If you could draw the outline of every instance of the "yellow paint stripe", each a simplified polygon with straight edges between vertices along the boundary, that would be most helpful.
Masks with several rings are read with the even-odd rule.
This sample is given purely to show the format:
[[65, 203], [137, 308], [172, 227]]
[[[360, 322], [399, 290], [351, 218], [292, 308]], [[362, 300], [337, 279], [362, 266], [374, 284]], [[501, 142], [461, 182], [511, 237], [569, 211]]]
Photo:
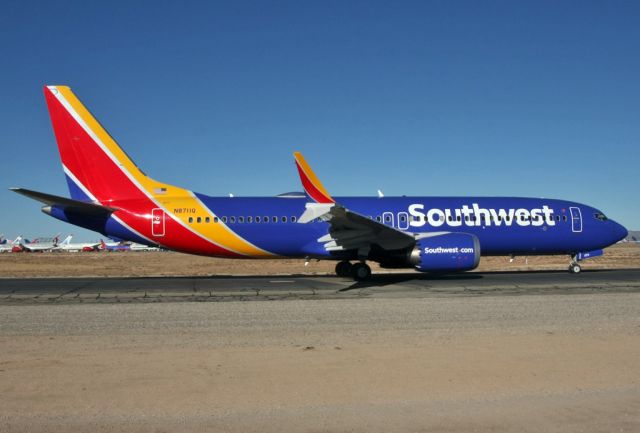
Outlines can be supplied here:
[[327, 198], [334, 201], [331, 196], [320, 181], [303, 156], [300, 152], [294, 152], [294, 157], [298, 164], [302, 169], [305, 173], [310, 182], [315, 186], [315, 188]]
[[[191, 195], [191, 191], [156, 181], [143, 174], [139, 169], [73, 93], [69, 87], [63, 86], [56, 87], [71, 106], [123, 167], [156, 201], [162, 204], [166, 213], [172, 215], [180, 220], [187, 226], [202, 236], [223, 247], [253, 257], [273, 257], [273, 254], [256, 247], [245, 240], [234, 232], [222, 222], [206, 224], [189, 224], [188, 220], [190, 216], [196, 218], [209, 216], [213, 218], [214, 214]], [[173, 208], [196, 208], [196, 214], [176, 214], [171, 212]], [[163, 188], [167, 191], [161, 193], [155, 192]]]

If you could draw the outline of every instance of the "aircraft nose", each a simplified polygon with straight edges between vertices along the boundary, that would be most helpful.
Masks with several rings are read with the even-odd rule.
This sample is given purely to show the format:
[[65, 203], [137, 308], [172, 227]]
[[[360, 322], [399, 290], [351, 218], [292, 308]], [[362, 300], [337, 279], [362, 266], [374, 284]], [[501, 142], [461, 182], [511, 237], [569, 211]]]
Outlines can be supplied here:
[[614, 240], [614, 242], [617, 242], [627, 237], [628, 233], [627, 229], [623, 226], [615, 221], [611, 221]]

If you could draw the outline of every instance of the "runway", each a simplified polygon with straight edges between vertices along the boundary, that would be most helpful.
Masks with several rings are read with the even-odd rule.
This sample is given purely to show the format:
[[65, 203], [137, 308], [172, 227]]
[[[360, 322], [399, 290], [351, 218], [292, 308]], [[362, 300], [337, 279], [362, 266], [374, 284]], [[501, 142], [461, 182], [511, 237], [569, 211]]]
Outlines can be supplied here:
[[640, 269], [586, 271], [577, 275], [561, 272], [540, 271], [532, 272], [492, 272], [449, 275], [435, 275], [411, 273], [394, 273], [374, 275], [369, 282], [356, 282], [340, 277], [291, 275], [269, 276], [156, 277], [136, 278], [58, 278], [0, 279], [0, 304], [22, 304], [95, 302], [100, 303], [139, 302], [222, 301], [242, 300], [247, 301], [301, 299], [343, 299], [368, 297], [379, 298], [389, 297], [398, 298], [454, 297], [463, 296], [507, 296], [541, 294], [625, 293], [640, 292]]

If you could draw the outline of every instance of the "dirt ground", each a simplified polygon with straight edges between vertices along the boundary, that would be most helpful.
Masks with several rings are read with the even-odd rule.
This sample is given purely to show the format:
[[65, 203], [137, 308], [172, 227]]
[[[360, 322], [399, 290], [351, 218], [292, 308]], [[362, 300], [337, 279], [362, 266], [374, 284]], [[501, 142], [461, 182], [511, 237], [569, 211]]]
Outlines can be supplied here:
[[464, 432], [487, 433], [516, 432], [640, 432], [640, 293], [610, 294], [418, 299], [362, 299], [313, 301], [88, 305], [0, 306], [0, 432], [96, 432], [217, 432], [303, 433], [334, 432]]
[[[57, 252], [55, 253], [8, 253], [0, 254], [0, 277], [133, 276], [196, 276], [219, 275], [264, 275], [297, 274], [320, 275], [333, 274], [335, 262], [313, 260], [306, 267], [303, 259], [259, 260], [237, 260], [202, 257], [171, 252], [113, 252], [69, 253]], [[483, 257], [476, 271], [553, 270], [567, 270], [569, 260], [568, 256], [535, 256], [527, 258], [518, 256], [511, 264], [508, 257]], [[619, 244], [605, 250], [605, 256], [582, 261], [583, 269], [607, 269], [640, 267], [640, 246], [636, 244]], [[394, 272], [394, 270], [382, 270], [372, 263], [373, 272]]]

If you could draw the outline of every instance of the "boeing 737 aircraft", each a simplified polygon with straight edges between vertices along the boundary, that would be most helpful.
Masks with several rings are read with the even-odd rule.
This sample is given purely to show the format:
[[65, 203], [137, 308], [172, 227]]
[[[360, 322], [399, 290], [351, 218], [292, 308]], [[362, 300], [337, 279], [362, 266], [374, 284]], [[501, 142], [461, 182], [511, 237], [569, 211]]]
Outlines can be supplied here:
[[601, 249], [626, 237], [627, 230], [597, 209], [583, 204], [563, 200], [528, 198], [470, 197], [333, 197], [324, 187], [300, 153], [295, 153], [295, 161], [305, 193], [293, 193], [272, 197], [212, 197], [151, 179], [140, 170], [70, 90], [64, 86], [45, 86], [44, 91], [71, 198], [67, 198], [14, 187], [17, 192], [44, 203], [43, 212], [60, 220], [102, 233], [107, 236], [192, 254], [234, 258], [273, 258], [292, 257], [336, 260], [336, 274], [360, 280], [369, 278], [371, 271], [366, 261], [374, 261], [387, 268], [413, 268], [422, 272], [452, 272], [472, 270], [478, 266], [481, 255], [528, 255], [565, 254], [571, 257], [569, 271], [580, 272], [579, 259], [601, 254]]

